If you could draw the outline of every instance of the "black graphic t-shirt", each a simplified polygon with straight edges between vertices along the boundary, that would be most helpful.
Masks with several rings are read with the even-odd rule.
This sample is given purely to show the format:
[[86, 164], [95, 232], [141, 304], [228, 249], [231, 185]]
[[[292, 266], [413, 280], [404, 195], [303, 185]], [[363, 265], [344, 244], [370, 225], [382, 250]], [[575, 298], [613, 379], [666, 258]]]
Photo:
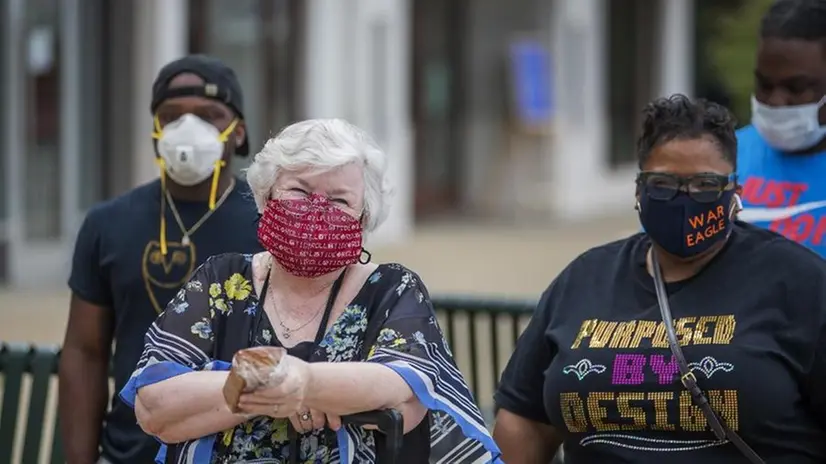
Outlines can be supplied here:
[[[678, 368], [669, 349], [651, 278], [645, 269], [645, 255], [651, 243], [643, 233], [589, 251], [574, 261], [548, 288], [507, 367], [495, 397], [498, 406], [532, 420], [550, 424], [565, 435], [566, 464], [666, 462], [670, 464], [735, 464], [748, 462], [731, 443], [717, 443], [703, 415], [682, 386]], [[668, 287], [676, 331], [690, 366], [718, 415], [770, 464], [810, 464], [826, 462], [826, 262], [810, 251], [771, 232], [738, 222], [726, 247], [699, 275]]]
[[[188, 244], [168, 205], [165, 214], [168, 246], [166, 257], [161, 252], [159, 240], [161, 187], [160, 180], [156, 180], [94, 207], [89, 212], [79, 232], [74, 255], [69, 285], [73, 292], [86, 301], [112, 309], [115, 322], [114, 376], [116, 392], [120, 391], [128, 380], [142, 353], [145, 334], [153, 321], [191, 276], [192, 272], [210, 256], [231, 252], [257, 252], [262, 250], [257, 238], [257, 212], [249, 186], [240, 180], [224, 202], [191, 236]], [[144, 434], [137, 424], [133, 410], [114, 395], [102, 438], [102, 454], [115, 464], [126, 463], [153, 462], [159, 445], [156, 440]], [[191, 229], [209, 209], [207, 203], [175, 201], [184, 226]]]

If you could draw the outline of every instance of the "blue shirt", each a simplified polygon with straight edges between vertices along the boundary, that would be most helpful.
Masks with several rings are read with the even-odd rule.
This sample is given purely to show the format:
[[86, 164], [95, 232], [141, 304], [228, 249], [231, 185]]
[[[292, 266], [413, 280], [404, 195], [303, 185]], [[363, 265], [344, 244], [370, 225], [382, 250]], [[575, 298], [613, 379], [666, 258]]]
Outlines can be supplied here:
[[745, 208], [739, 218], [781, 234], [808, 247], [826, 258], [826, 151], [809, 155], [790, 155], [774, 149], [766, 143], [753, 126], [747, 126], [738, 131], [738, 168], [739, 181], [743, 186], [742, 200]]

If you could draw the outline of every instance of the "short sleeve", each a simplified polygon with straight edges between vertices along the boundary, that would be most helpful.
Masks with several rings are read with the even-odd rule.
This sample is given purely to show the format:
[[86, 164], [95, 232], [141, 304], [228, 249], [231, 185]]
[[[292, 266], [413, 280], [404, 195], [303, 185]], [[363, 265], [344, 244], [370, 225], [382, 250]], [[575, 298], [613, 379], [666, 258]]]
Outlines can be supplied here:
[[381, 363], [392, 369], [405, 380], [419, 400], [430, 412], [431, 462], [441, 462], [460, 450], [465, 462], [500, 462], [499, 457], [501, 453], [489, 434], [479, 409], [461, 373], [456, 365], [445, 338], [438, 324], [428, 292], [417, 276], [410, 271], [402, 276], [401, 284], [393, 290], [400, 296], [391, 309], [368, 356], [367, 361]]
[[145, 337], [144, 351], [128, 383], [120, 392], [121, 398], [128, 404], [134, 407], [135, 398], [140, 388], [186, 373], [199, 370], [229, 370], [228, 363], [212, 361], [213, 348], [215, 336], [213, 329], [213, 311], [224, 306], [223, 294], [215, 267], [218, 261], [214, 258], [210, 258], [196, 270], [191, 278], [180, 290], [148, 330]]
[[551, 344], [546, 336], [552, 310], [552, 303], [555, 298], [554, 292], [558, 285], [558, 279], [544, 293], [527, 327], [518, 340], [516, 347], [502, 375], [500, 384], [494, 396], [496, 406], [518, 415], [537, 422], [546, 423], [550, 422], [545, 411], [543, 396], [544, 379], [545, 373], [557, 351], [556, 347]]
[[89, 212], [84, 220], [77, 237], [73, 254], [70, 277], [68, 283], [73, 293], [87, 302], [104, 307], [111, 307], [113, 303], [110, 284], [108, 276], [102, 269], [102, 233], [98, 210], [94, 209]]

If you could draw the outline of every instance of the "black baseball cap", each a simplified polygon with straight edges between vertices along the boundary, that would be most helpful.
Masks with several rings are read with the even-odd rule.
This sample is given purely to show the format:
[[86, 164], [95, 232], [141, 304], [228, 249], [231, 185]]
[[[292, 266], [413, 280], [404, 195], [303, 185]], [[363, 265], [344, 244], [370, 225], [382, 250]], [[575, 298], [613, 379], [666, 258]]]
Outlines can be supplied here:
[[[195, 54], [183, 57], [167, 64], [160, 70], [153, 84], [152, 91], [151, 111], [153, 115], [163, 101], [173, 98], [187, 96], [198, 96], [222, 102], [234, 111], [239, 119], [243, 120], [243, 95], [240, 84], [234, 71], [219, 59], [214, 57], [201, 54]], [[204, 80], [204, 86], [190, 86], [169, 89], [168, 85], [173, 78], [184, 73], [196, 74]], [[245, 156], [249, 154], [248, 135], [236, 149], [236, 155]]]

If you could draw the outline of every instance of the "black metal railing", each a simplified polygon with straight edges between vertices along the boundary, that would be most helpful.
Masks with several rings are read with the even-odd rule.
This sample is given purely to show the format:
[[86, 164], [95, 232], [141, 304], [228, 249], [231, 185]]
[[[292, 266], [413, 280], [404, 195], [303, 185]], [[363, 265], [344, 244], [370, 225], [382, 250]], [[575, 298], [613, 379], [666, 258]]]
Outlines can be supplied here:
[[[531, 302], [486, 300], [461, 297], [443, 297], [432, 300], [442, 325], [442, 329], [448, 341], [455, 358], [460, 367], [467, 366], [467, 369], [462, 369], [472, 391], [478, 397], [484, 392], [492, 392], [498, 383], [500, 373], [525, 325], [533, 312], [536, 303]], [[486, 365], [487, 376], [483, 376], [481, 372]], [[480, 325], [487, 326], [480, 329]]]
[[[51, 424], [47, 423], [48, 400], [53, 378], [57, 373], [59, 350], [58, 346], [32, 346], [21, 344], [0, 344], [0, 377], [2, 381], [3, 398], [0, 413], [0, 463], [12, 463], [14, 456], [18, 421], [25, 408], [26, 419], [18, 462], [27, 464], [39, 462], [44, 430], [52, 429], [50, 459], [51, 464], [61, 464], [65, 462], [56, 418]], [[24, 390], [28, 390], [28, 395], [24, 395]]]

